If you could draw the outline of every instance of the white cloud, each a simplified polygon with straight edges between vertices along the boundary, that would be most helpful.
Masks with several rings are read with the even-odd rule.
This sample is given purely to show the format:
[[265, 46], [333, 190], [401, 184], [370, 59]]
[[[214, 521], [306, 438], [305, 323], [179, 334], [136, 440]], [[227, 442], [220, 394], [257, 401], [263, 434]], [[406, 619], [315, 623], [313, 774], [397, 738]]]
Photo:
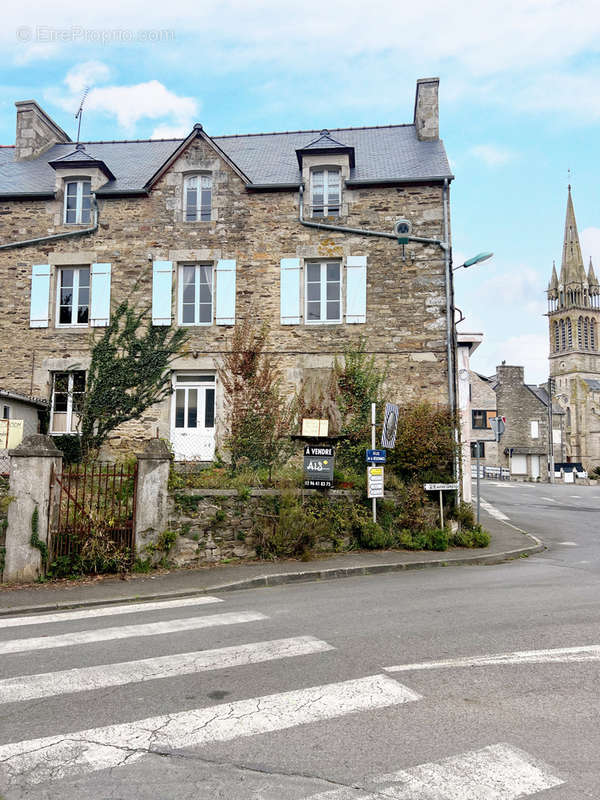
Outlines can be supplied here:
[[60, 46], [55, 43], [34, 43], [24, 46], [15, 52], [14, 63], [18, 66], [25, 66], [36, 61], [47, 60], [55, 57], [60, 51]]
[[600, 228], [594, 227], [588, 227], [581, 232], [581, 240], [582, 252], [584, 263], [586, 270], [591, 256], [597, 278], [600, 272]]
[[525, 383], [538, 384], [546, 380], [548, 376], [548, 352], [549, 344], [547, 335], [530, 333], [517, 336], [513, 336], [503, 340], [495, 339], [485, 339], [473, 356], [470, 364], [474, 370], [485, 375], [494, 374], [497, 366], [501, 364], [503, 360], [510, 365], [525, 366]]
[[149, 138], [156, 139], [169, 139], [173, 138], [178, 139], [187, 137], [191, 130], [191, 125], [173, 125], [164, 124], [156, 126]]
[[116, 116], [120, 126], [131, 131], [142, 118], [159, 119], [165, 117], [172, 118], [178, 127], [187, 127], [188, 133], [198, 112], [198, 103], [194, 98], [177, 96], [156, 79], [147, 82], [129, 86], [111, 86], [92, 89], [89, 94], [86, 106], [89, 111], [98, 111]]
[[105, 82], [110, 77], [110, 70], [108, 66], [102, 62], [98, 61], [88, 61], [79, 64], [72, 68], [67, 74], [65, 78], [65, 82], [70, 91], [75, 94], [79, 94], [86, 88], [92, 87], [96, 84]]
[[515, 154], [508, 149], [489, 144], [481, 144], [471, 148], [470, 153], [485, 164], [493, 167], [505, 164], [514, 159]]

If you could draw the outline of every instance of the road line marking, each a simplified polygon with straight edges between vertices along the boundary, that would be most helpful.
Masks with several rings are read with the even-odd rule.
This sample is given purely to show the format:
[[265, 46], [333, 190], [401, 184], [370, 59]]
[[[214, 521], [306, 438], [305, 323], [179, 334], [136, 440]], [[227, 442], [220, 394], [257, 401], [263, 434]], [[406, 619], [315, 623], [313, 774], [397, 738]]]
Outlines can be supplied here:
[[549, 497], [542, 496], [541, 500], [542, 499], [543, 499], [549, 502], [550, 502], [554, 503], [559, 502], [553, 498], [549, 498]]
[[564, 781], [552, 774], [548, 766], [530, 757], [527, 753], [503, 743], [486, 747], [434, 762], [428, 763], [380, 777], [378, 783], [394, 782], [397, 786], [384, 791], [384, 795], [399, 800], [512, 800], [562, 785]]
[[3, 628], [69, 621], [87, 618], [94, 618], [114, 615], [134, 613], [145, 611], [152, 611], [224, 602], [221, 599], [209, 596], [202, 596], [165, 601], [117, 605], [54, 613], [4, 618], [0, 618], [0, 626]]
[[600, 646], [596, 645], [589, 646], [523, 651], [517, 651], [491, 655], [433, 661], [399, 665], [384, 668], [386, 672], [398, 672], [422, 670], [452, 668], [519, 664], [556, 663], [573, 663], [600, 660]]
[[579, 499], [582, 497], [578, 495], [570, 495], [571, 498], [575, 498]]
[[497, 509], [488, 502], [482, 498], [480, 498], [480, 504], [483, 509], [489, 514], [495, 518], [501, 521], [505, 521], [509, 519], [505, 514]]
[[376, 675], [368, 677], [275, 694], [113, 725], [0, 746], [0, 775], [5, 774], [0, 785], [29, 783], [36, 784], [134, 763], [150, 752], [167, 753], [181, 749], [287, 729], [295, 726], [419, 700], [421, 696], [388, 676]]
[[290, 657], [319, 653], [335, 649], [330, 644], [311, 636], [302, 636], [247, 644], [210, 650], [184, 653], [140, 660], [24, 676], [0, 680], [0, 703], [19, 702], [39, 698], [92, 690], [196, 673], [204, 671], [228, 668]]
[[562, 541], [564, 542], [560, 542], [557, 544], [564, 546], [568, 546], [575, 547], [579, 545], [575, 542], [569, 541]]
[[85, 644], [118, 639], [124, 639], [134, 637], [143, 637], [174, 633], [222, 625], [236, 624], [267, 619], [266, 615], [256, 612], [230, 612], [222, 614], [173, 620], [135, 625], [130, 625], [93, 630], [82, 631], [50, 636], [11, 640], [0, 642], [0, 655]]

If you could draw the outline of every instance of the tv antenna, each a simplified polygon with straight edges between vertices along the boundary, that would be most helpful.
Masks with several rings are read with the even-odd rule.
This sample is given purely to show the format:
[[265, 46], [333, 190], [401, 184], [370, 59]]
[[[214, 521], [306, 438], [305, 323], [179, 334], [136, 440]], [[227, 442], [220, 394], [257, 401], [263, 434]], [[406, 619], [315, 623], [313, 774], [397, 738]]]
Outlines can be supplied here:
[[90, 87], [86, 87], [83, 94], [78, 110], [74, 118], [78, 120], [77, 143], [79, 143], [80, 137], [81, 122], [82, 118], [84, 104]]

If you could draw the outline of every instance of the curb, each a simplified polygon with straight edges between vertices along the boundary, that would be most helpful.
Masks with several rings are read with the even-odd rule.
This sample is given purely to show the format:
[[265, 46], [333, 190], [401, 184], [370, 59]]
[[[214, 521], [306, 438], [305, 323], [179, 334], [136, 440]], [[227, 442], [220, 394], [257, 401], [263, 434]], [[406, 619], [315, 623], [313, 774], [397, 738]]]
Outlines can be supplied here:
[[361, 566], [341, 567], [318, 570], [309, 570], [258, 576], [233, 582], [183, 591], [159, 592], [141, 597], [137, 595], [99, 600], [49, 603], [26, 607], [0, 608], [0, 617], [14, 615], [24, 615], [48, 611], [70, 610], [85, 607], [107, 606], [134, 602], [139, 603], [190, 597], [206, 594], [243, 590], [255, 588], [266, 588], [295, 583], [304, 583], [411, 570], [457, 566], [495, 565], [508, 561], [542, 552], [546, 547], [539, 538], [512, 525], [535, 543], [530, 546], [492, 554], [468, 556], [447, 560], [443, 558], [418, 562], [399, 562]]

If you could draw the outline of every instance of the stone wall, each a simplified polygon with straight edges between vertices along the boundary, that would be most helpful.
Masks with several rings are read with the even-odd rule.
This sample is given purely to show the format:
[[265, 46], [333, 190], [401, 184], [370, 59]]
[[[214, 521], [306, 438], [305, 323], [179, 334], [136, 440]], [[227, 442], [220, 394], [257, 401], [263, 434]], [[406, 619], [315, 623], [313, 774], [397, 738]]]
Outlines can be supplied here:
[[[270, 324], [272, 349], [280, 356], [285, 381], [291, 391], [313, 369], [329, 369], [344, 347], [366, 336], [368, 352], [388, 368], [387, 398], [402, 402], [423, 398], [435, 403], [447, 403], [447, 382], [444, 268], [441, 248], [419, 244], [406, 245], [406, 258], [394, 240], [321, 232], [299, 225], [297, 192], [248, 192], [238, 174], [202, 139], [195, 140], [145, 197], [100, 199], [99, 231], [89, 236], [0, 253], [0, 292], [12, 299], [0, 318], [0, 342], [10, 342], [9, 355], [0, 363], [0, 386], [49, 398], [51, 371], [88, 368], [90, 356], [90, 330], [55, 327], [56, 267], [109, 261], [112, 266], [112, 304], [128, 297], [146, 308], [151, 299], [152, 260], [203, 261], [231, 258], [237, 259], [237, 321], [248, 315]], [[307, 326], [280, 326], [279, 274], [281, 257], [346, 257], [350, 255], [367, 255], [367, 324]], [[443, 238], [442, 186], [422, 185], [343, 190], [349, 213], [338, 223], [390, 231], [396, 217], [411, 219], [415, 236]], [[4, 243], [74, 230], [61, 224], [63, 197], [60, 192], [55, 201], [5, 201], [1, 203]], [[212, 370], [231, 344], [232, 327], [214, 326], [191, 328], [188, 350], [172, 366], [177, 369]], [[214, 182], [214, 218], [210, 222], [182, 223], [181, 202], [184, 171], [211, 169]], [[140, 419], [123, 427], [111, 441], [112, 450], [129, 450], [156, 433], [169, 439], [169, 398]], [[50, 327], [29, 328], [29, 311], [32, 264], [52, 264]], [[222, 422], [222, 399], [217, 385], [217, 425]], [[173, 308], [176, 312], [176, 284], [173, 293]]]

